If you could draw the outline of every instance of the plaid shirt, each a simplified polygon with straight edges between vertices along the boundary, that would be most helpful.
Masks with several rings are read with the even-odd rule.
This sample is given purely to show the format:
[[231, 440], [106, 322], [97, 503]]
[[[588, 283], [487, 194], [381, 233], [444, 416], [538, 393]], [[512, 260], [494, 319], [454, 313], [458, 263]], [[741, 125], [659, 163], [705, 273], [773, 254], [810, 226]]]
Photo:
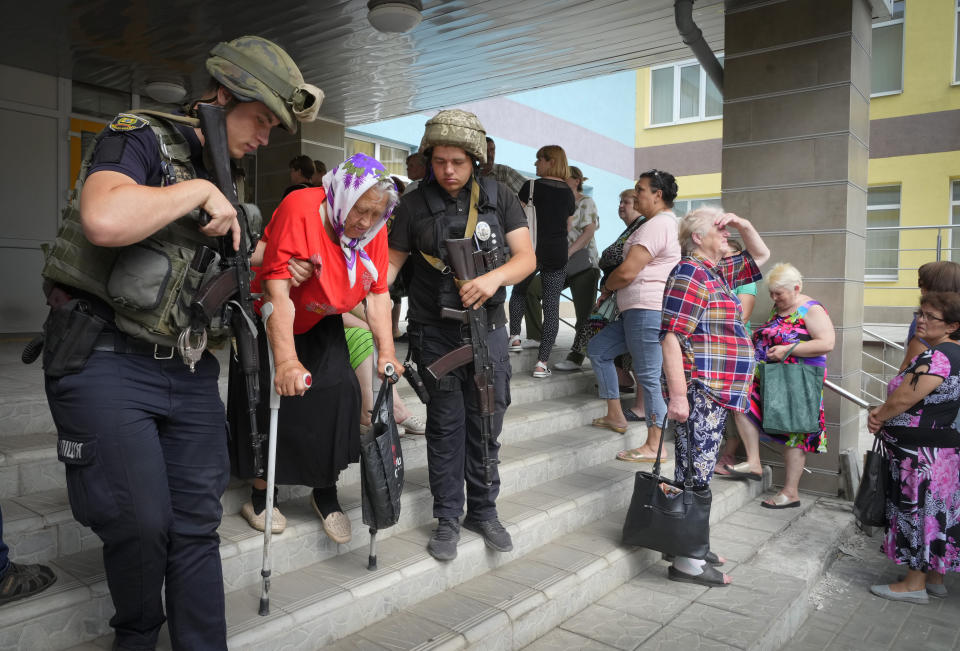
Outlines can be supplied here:
[[505, 184], [514, 194], [518, 194], [522, 186], [528, 179], [509, 166], [498, 164], [494, 164], [491, 174], [488, 176], [493, 176], [496, 180]]
[[664, 294], [660, 338], [670, 331], [676, 335], [681, 345], [684, 372], [688, 384], [695, 379], [703, 386], [712, 399], [725, 407], [743, 412], [748, 408], [748, 391], [752, 382], [755, 364], [753, 347], [750, 336], [743, 323], [741, 305], [732, 289], [761, 279], [759, 269], [750, 255], [746, 253], [722, 259], [716, 264], [695, 254], [685, 256], [673, 270], [667, 280]]

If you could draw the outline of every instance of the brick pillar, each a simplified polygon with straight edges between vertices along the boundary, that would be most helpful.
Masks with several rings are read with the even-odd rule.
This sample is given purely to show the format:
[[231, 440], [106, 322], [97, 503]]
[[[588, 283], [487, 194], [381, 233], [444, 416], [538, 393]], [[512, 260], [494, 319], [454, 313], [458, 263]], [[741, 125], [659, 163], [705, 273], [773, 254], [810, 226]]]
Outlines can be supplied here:
[[[804, 292], [824, 304], [836, 328], [836, 345], [828, 360], [828, 379], [859, 395], [861, 363], [870, 80], [871, 15], [867, 0], [785, 0], [781, 2], [732, 0], [726, 1], [724, 107], [722, 165], [723, 202], [726, 208], [753, 221], [773, 253], [764, 271], [780, 260], [793, 263], [804, 275]], [[859, 408], [825, 390], [829, 453], [807, 456], [807, 467], [815, 472], [804, 475], [800, 488], [820, 493], [837, 494], [840, 450], [857, 447]], [[765, 287], [760, 288], [753, 324], [762, 323], [772, 306]], [[781, 456], [763, 449], [763, 456], [774, 466], [774, 483], [782, 483]]]

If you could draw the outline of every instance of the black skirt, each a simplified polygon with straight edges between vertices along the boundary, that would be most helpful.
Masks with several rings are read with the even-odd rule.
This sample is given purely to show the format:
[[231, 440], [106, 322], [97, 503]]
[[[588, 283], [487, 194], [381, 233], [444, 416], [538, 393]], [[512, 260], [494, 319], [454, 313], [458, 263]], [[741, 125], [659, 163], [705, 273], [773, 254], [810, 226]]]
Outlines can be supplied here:
[[[312, 373], [314, 383], [304, 396], [283, 397], [279, 408], [276, 472], [276, 483], [322, 487], [334, 485], [340, 471], [359, 460], [359, 419], [361, 406], [359, 383], [349, 361], [349, 353], [345, 342], [342, 316], [334, 315], [323, 318], [308, 332], [294, 337], [298, 358], [305, 368]], [[231, 431], [230, 453], [232, 473], [243, 480], [255, 477], [245, 385], [238, 363], [231, 357], [227, 410]], [[271, 383], [266, 333], [259, 324], [260, 380], [260, 399], [257, 411], [258, 429], [264, 435], [268, 434], [270, 421], [269, 398], [274, 389]], [[263, 447], [263, 458], [266, 465], [267, 443], [265, 435]]]

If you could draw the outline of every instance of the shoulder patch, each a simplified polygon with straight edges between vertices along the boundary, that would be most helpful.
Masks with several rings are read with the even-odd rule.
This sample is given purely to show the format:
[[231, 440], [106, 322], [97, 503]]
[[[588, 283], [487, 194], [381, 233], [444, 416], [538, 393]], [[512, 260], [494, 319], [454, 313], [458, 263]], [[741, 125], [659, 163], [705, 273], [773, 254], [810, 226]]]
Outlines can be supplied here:
[[139, 129], [148, 126], [148, 122], [142, 118], [135, 115], [124, 113], [120, 113], [109, 125], [110, 130], [117, 132], [124, 132]]

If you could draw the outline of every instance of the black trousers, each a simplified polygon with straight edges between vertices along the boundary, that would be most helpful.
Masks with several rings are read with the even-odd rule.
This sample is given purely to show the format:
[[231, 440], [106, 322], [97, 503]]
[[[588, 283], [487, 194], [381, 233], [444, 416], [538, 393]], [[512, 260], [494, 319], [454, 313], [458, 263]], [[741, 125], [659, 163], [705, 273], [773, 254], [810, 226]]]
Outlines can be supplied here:
[[229, 480], [226, 421], [218, 389], [219, 363], [206, 352], [192, 374], [178, 356], [164, 361], [141, 355], [94, 351], [81, 372], [59, 378], [46, 377], [46, 391], [59, 438], [59, 459], [65, 464], [68, 494], [74, 517], [102, 538], [105, 574], [116, 613], [109, 622], [115, 628], [117, 649], [153, 649], [165, 617], [161, 593], [165, 585], [166, 613], [174, 649], [226, 649], [225, 605], [218, 532], [222, 511], [220, 500]]
[[[500, 481], [497, 465], [493, 465], [493, 482], [489, 487], [485, 483], [480, 418], [472, 363], [458, 369], [436, 382], [426, 371], [426, 367], [450, 351], [463, 344], [460, 329], [411, 323], [408, 330], [416, 361], [431, 398], [427, 411], [426, 433], [429, 479], [434, 502], [433, 515], [437, 518], [457, 518], [462, 514], [465, 500], [469, 517], [481, 521], [497, 518], [496, 499], [499, 493]], [[499, 459], [499, 439], [505, 412], [510, 403], [509, 383], [511, 375], [506, 327], [500, 326], [491, 331], [487, 339], [490, 358], [494, 368], [495, 412], [491, 418], [491, 433], [488, 449], [491, 458]]]

